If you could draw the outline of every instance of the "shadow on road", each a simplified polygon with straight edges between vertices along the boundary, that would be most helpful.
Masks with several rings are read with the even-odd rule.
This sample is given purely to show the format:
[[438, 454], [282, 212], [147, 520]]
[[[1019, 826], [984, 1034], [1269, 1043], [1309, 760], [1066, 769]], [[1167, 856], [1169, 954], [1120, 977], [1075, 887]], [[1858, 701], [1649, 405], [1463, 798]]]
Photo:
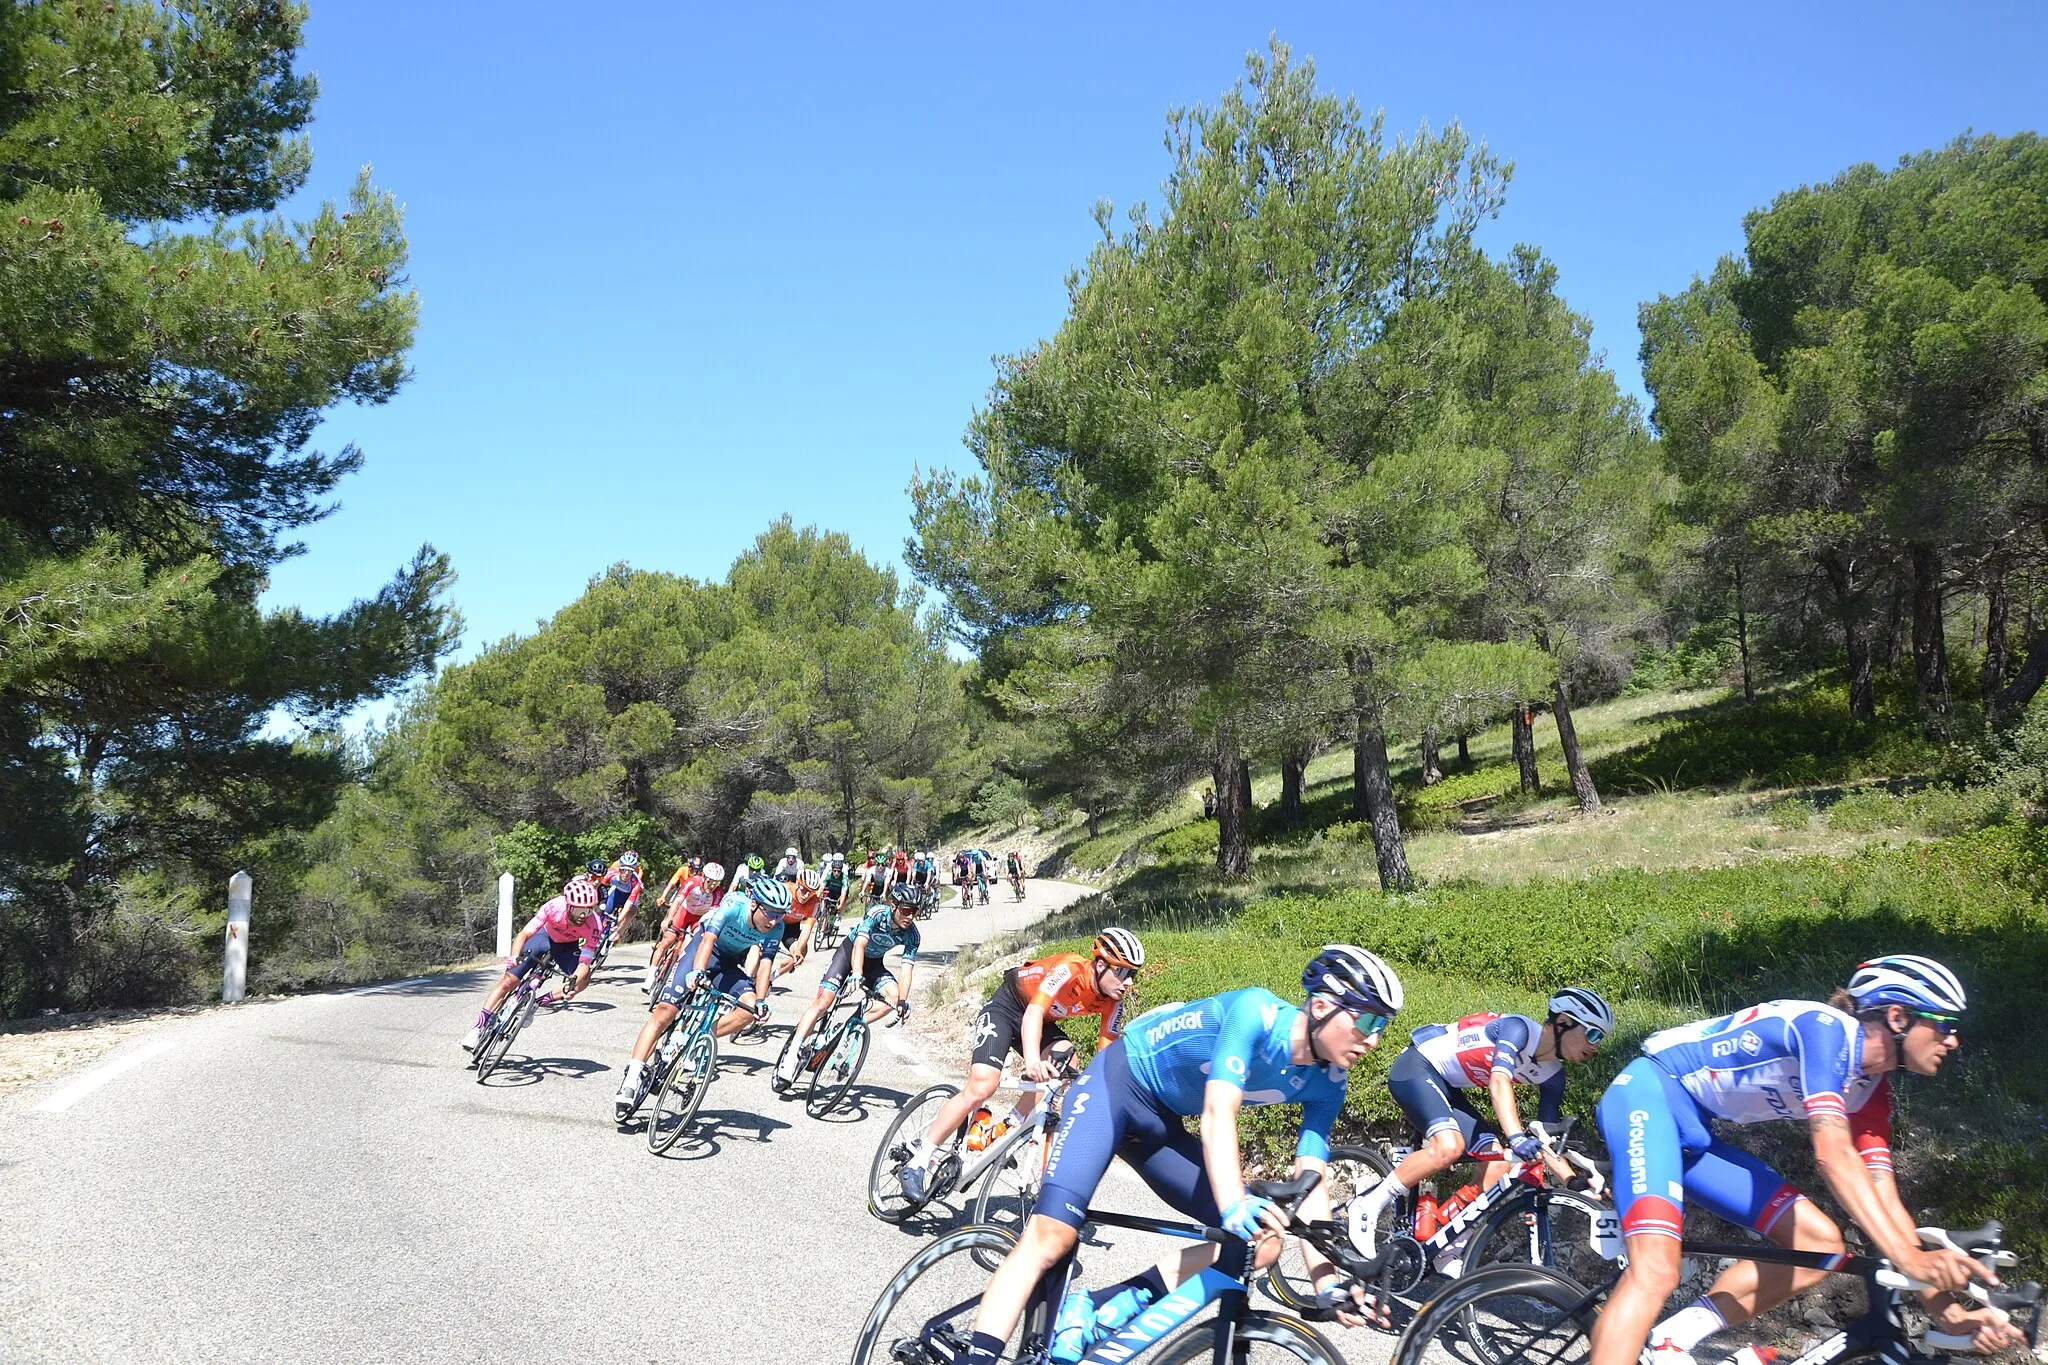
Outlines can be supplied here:
[[695, 1162], [713, 1156], [723, 1149], [721, 1136], [761, 1143], [769, 1142], [771, 1133], [791, 1128], [789, 1123], [767, 1116], [735, 1110], [700, 1110], [693, 1120], [690, 1130], [664, 1155], [664, 1159]]
[[[885, 1103], [889, 1110], [900, 1109], [907, 1096], [904, 1092], [883, 1086], [857, 1083], [833, 1110], [820, 1117], [817, 1121], [837, 1125], [863, 1122], [872, 1114], [871, 1106], [880, 1107]], [[803, 1095], [794, 1087], [785, 1094], [787, 1098], [802, 1099]]]
[[607, 1064], [582, 1058], [536, 1057], [515, 1058], [508, 1057], [481, 1084], [487, 1088], [511, 1088], [538, 1083], [550, 1075], [565, 1076], [578, 1079], [609, 1070]]

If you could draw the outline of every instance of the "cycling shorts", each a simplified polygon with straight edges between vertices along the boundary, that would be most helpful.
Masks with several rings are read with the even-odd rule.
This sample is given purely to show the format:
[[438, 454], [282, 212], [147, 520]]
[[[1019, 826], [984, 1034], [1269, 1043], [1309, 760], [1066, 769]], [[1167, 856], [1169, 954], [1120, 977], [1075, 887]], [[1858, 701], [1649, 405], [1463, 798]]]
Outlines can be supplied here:
[[[1012, 974], [1006, 973], [997, 990], [977, 1016], [972, 1031], [972, 1065], [992, 1067], [1001, 1070], [1010, 1054], [1024, 1055], [1022, 1020], [1026, 1006], [1015, 990]], [[1041, 1056], [1062, 1039], [1069, 1037], [1057, 1022], [1047, 1016], [1041, 1030]]]
[[1762, 1160], [1714, 1137], [1695, 1101], [1669, 1073], [1649, 1057], [1639, 1057], [1624, 1068], [1604, 1093], [1597, 1109], [1597, 1123], [1614, 1161], [1613, 1192], [1624, 1235], [1649, 1234], [1682, 1238], [1683, 1205], [1688, 1194], [1716, 1216], [1766, 1235], [1802, 1195]]
[[529, 937], [521, 955], [505, 969], [517, 979], [522, 980], [545, 961], [551, 961], [555, 970], [565, 977], [572, 976], [580, 965], [582, 946], [581, 940], [554, 941], [543, 931], [538, 931]]
[[1495, 1125], [1476, 1110], [1461, 1092], [1450, 1088], [1427, 1057], [1411, 1044], [1397, 1057], [1389, 1071], [1388, 1087], [1415, 1134], [1425, 1141], [1444, 1131], [1456, 1130], [1462, 1135], [1467, 1155], [1484, 1160], [1500, 1158], [1501, 1144]]
[[[852, 973], [852, 955], [854, 939], [850, 936], [840, 942], [820, 982], [820, 990], [835, 995], [839, 993]], [[885, 983], [894, 984], [895, 978], [885, 967], [881, 955], [870, 953], [866, 958], [863, 978], [871, 988], [879, 992]]]
[[785, 918], [782, 926], [781, 945], [780, 952], [793, 952], [794, 945], [803, 933], [808, 920], [794, 920]]
[[[752, 979], [744, 969], [745, 956], [729, 957], [714, 950], [706, 968], [710, 988], [742, 997], [751, 994], [754, 988]], [[680, 1008], [689, 994], [688, 982], [694, 974], [699, 935], [693, 935], [679, 954], [655, 1003]]]
[[1099, 1051], [1063, 1100], [1061, 1121], [1052, 1142], [1034, 1212], [1078, 1229], [1085, 1221], [1086, 1209], [1112, 1159], [1120, 1156], [1170, 1208], [1209, 1227], [1220, 1225], [1221, 1216], [1205, 1173], [1200, 1139], [1135, 1078], [1120, 1040]]

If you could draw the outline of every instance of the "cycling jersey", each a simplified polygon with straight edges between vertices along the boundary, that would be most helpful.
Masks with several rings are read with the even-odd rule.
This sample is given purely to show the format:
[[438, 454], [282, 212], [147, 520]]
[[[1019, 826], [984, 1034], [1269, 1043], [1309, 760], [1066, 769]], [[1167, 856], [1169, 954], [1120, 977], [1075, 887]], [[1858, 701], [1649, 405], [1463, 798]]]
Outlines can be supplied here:
[[842, 863], [827, 865], [823, 873], [823, 889], [830, 896], [837, 897], [844, 887], [847, 879], [847, 867]]
[[1814, 1001], [1773, 1001], [1730, 1015], [1659, 1031], [1646, 1041], [1643, 1051], [1674, 1077], [1708, 1115], [1741, 1124], [1832, 1114], [1843, 1117], [1861, 1111], [1883, 1083], [1883, 1076], [1864, 1073], [1861, 1063], [1862, 1026], [1851, 1015]]
[[879, 896], [886, 886], [889, 868], [884, 864], [872, 864], [863, 870], [863, 880], [872, 894]]
[[793, 879], [803, 871], [804, 865], [800, 857], [785, 855], [778, 863], [773, 874], [779, 879]]
[[921, 943], [921, 934], [915, 921], [908, 926], [900, 928], [893, 922], [891, 907], [879, 906], [867, 914], [848, 936], [848, 940], [867, 939], [865, 953], [870, 961], [878, 960], [891, 948], [901, 945], [906, 963], [914, 962]]
[[1067, 952], [1028, 962], [1005, 973], [1004, 984], [1022, 1007], [1041, 1006], [1049, 1018], [1059, 1020], [1090, 1014], [1100, 1016], [1098, 1045], [1105, 1045], [1122, 1034], [1123, 1001], [1103, 994], [1097, 988], [1092, 959], [1085, 955]]
[[637, 869], [629, 869], [615, 863], [600, 884], [602, 903], [607, 913], [614, 914], [637, 905], [645, 885]]
[[937, 866], [929, 862], [919, 862], [913, 864], [910, 870], [912, 883], [921, 889], [929, 887], [937, 877]]
[[752, 916], [753, 902], [744, 895], [728, 896], [718, 909], [705, 918], [702, 931], [713, 935], [714, 950], [719, 956], [730, 959], [742, 958], [750, 948], [759, 947], [765, 953], [772, 953], [782, 938], [782, 916], [775, 916], [766, 930], [755, 927]]
[[1007, 863], [1008, 875], [1014, 878], [1021, 879], [1024, 874], [1023, 862], [1020, 855], [1013, 853], [1008, 856]]
[[580, 962], [593, 962], [604, 929], [597, 913], [588, 913], [579, 924], [570, 917], [570, 909], [564, 896], [557, 896], [544, 904], [528, 923], [523, 932], [530, 936], [538, 932], [544, 934], [552, 944], [581, 943]]
[[1542, 1025], [1528, 1015], [1479, 1013], [1467, 1016], [1450, 1025], [1424, 1025], [1411, 1034], [1411, 1044], [1446, 1083], [1455, 1088], [1485, 1088], [1494, 1073], [1505, 1072], [1513, 1081], [1539, 1086], [1542, 1121], [1550, 1122], [1560, 1117], [1566, 1077], [1561, 1059], [1537, 1060], [1536, 1053]]
[[718, 905], [721, 893], [699, 876], [694, 876], [684, 884], [673, 901], [672, 922], [679, 931], [686, 931]]
[[1246, 1105], [1298, 1103], [1304, 1107], [1297, 1153], [1318, 1160], [1328, 1159], [1330, 1130], [1343, 1104], [1346, 1072], [1319, 1064], [1298, 1065], [1291, 1060], [1291, 1029], [1300, 1010], [1261, 987], [1233, 990], [1198, 1001], [1165, 1005], [1141, 1015], [1129, 1024], [1121, 1042], [1135, 1078], [1173, 1113], [1193, 1117], [1201, 1112], [1206, 1084], [1214, 1080], [1242, 1090]]
[[802, 921], [809, 919], [819, 906], [821, 893], [817, 890], [805, 887], [800, 884], [793, 889], [791, 906], [785, 917], [786, 922], [800, 925]]

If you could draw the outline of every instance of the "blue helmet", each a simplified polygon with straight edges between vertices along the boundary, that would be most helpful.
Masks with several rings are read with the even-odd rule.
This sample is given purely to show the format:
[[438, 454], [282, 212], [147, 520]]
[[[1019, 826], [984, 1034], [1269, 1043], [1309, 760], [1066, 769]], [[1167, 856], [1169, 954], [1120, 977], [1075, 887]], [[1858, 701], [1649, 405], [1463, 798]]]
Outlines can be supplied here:
[[1903, 954], [1877, 957], [1859, 965], [1847, 984], [1847, 991], [1861, 1010], [1897, 1004], [1919, 1012], [1944, 1016], [1958, 1016], [1967, 1010], [1967, 997], [1959, 980], [1944, 965], [1922, 956]]
[[756, 876], [747, 884], [746, 893], [754, 903], [773, 916], [784, 915], [791, 907], [792, 899], [789, 885], [772, 877]]

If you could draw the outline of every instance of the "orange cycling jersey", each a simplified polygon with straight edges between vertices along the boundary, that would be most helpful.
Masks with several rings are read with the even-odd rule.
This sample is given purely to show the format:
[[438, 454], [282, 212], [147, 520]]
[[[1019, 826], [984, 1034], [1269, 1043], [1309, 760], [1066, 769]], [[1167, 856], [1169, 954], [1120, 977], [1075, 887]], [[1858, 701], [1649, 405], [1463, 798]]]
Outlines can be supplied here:
[[799, 884], [792, 887], [792, 897], [791, 906], [784, 916], [785, 921], [801, 922], [809, 918], [817, 909], [821, 896], [820, 891], [808, 888]]
[[1122, 1033], [1123, 1003], [1098, 991], [1091, 957], [1068, 952], [1025, 963], [1010, 973], [1017, 996], [1024, 1006], [1041, 1005], [1049, 1018], [1057, 1020], [1088, 1014], [1100, 1015], [1099, 1045], [1115, 1040]]

